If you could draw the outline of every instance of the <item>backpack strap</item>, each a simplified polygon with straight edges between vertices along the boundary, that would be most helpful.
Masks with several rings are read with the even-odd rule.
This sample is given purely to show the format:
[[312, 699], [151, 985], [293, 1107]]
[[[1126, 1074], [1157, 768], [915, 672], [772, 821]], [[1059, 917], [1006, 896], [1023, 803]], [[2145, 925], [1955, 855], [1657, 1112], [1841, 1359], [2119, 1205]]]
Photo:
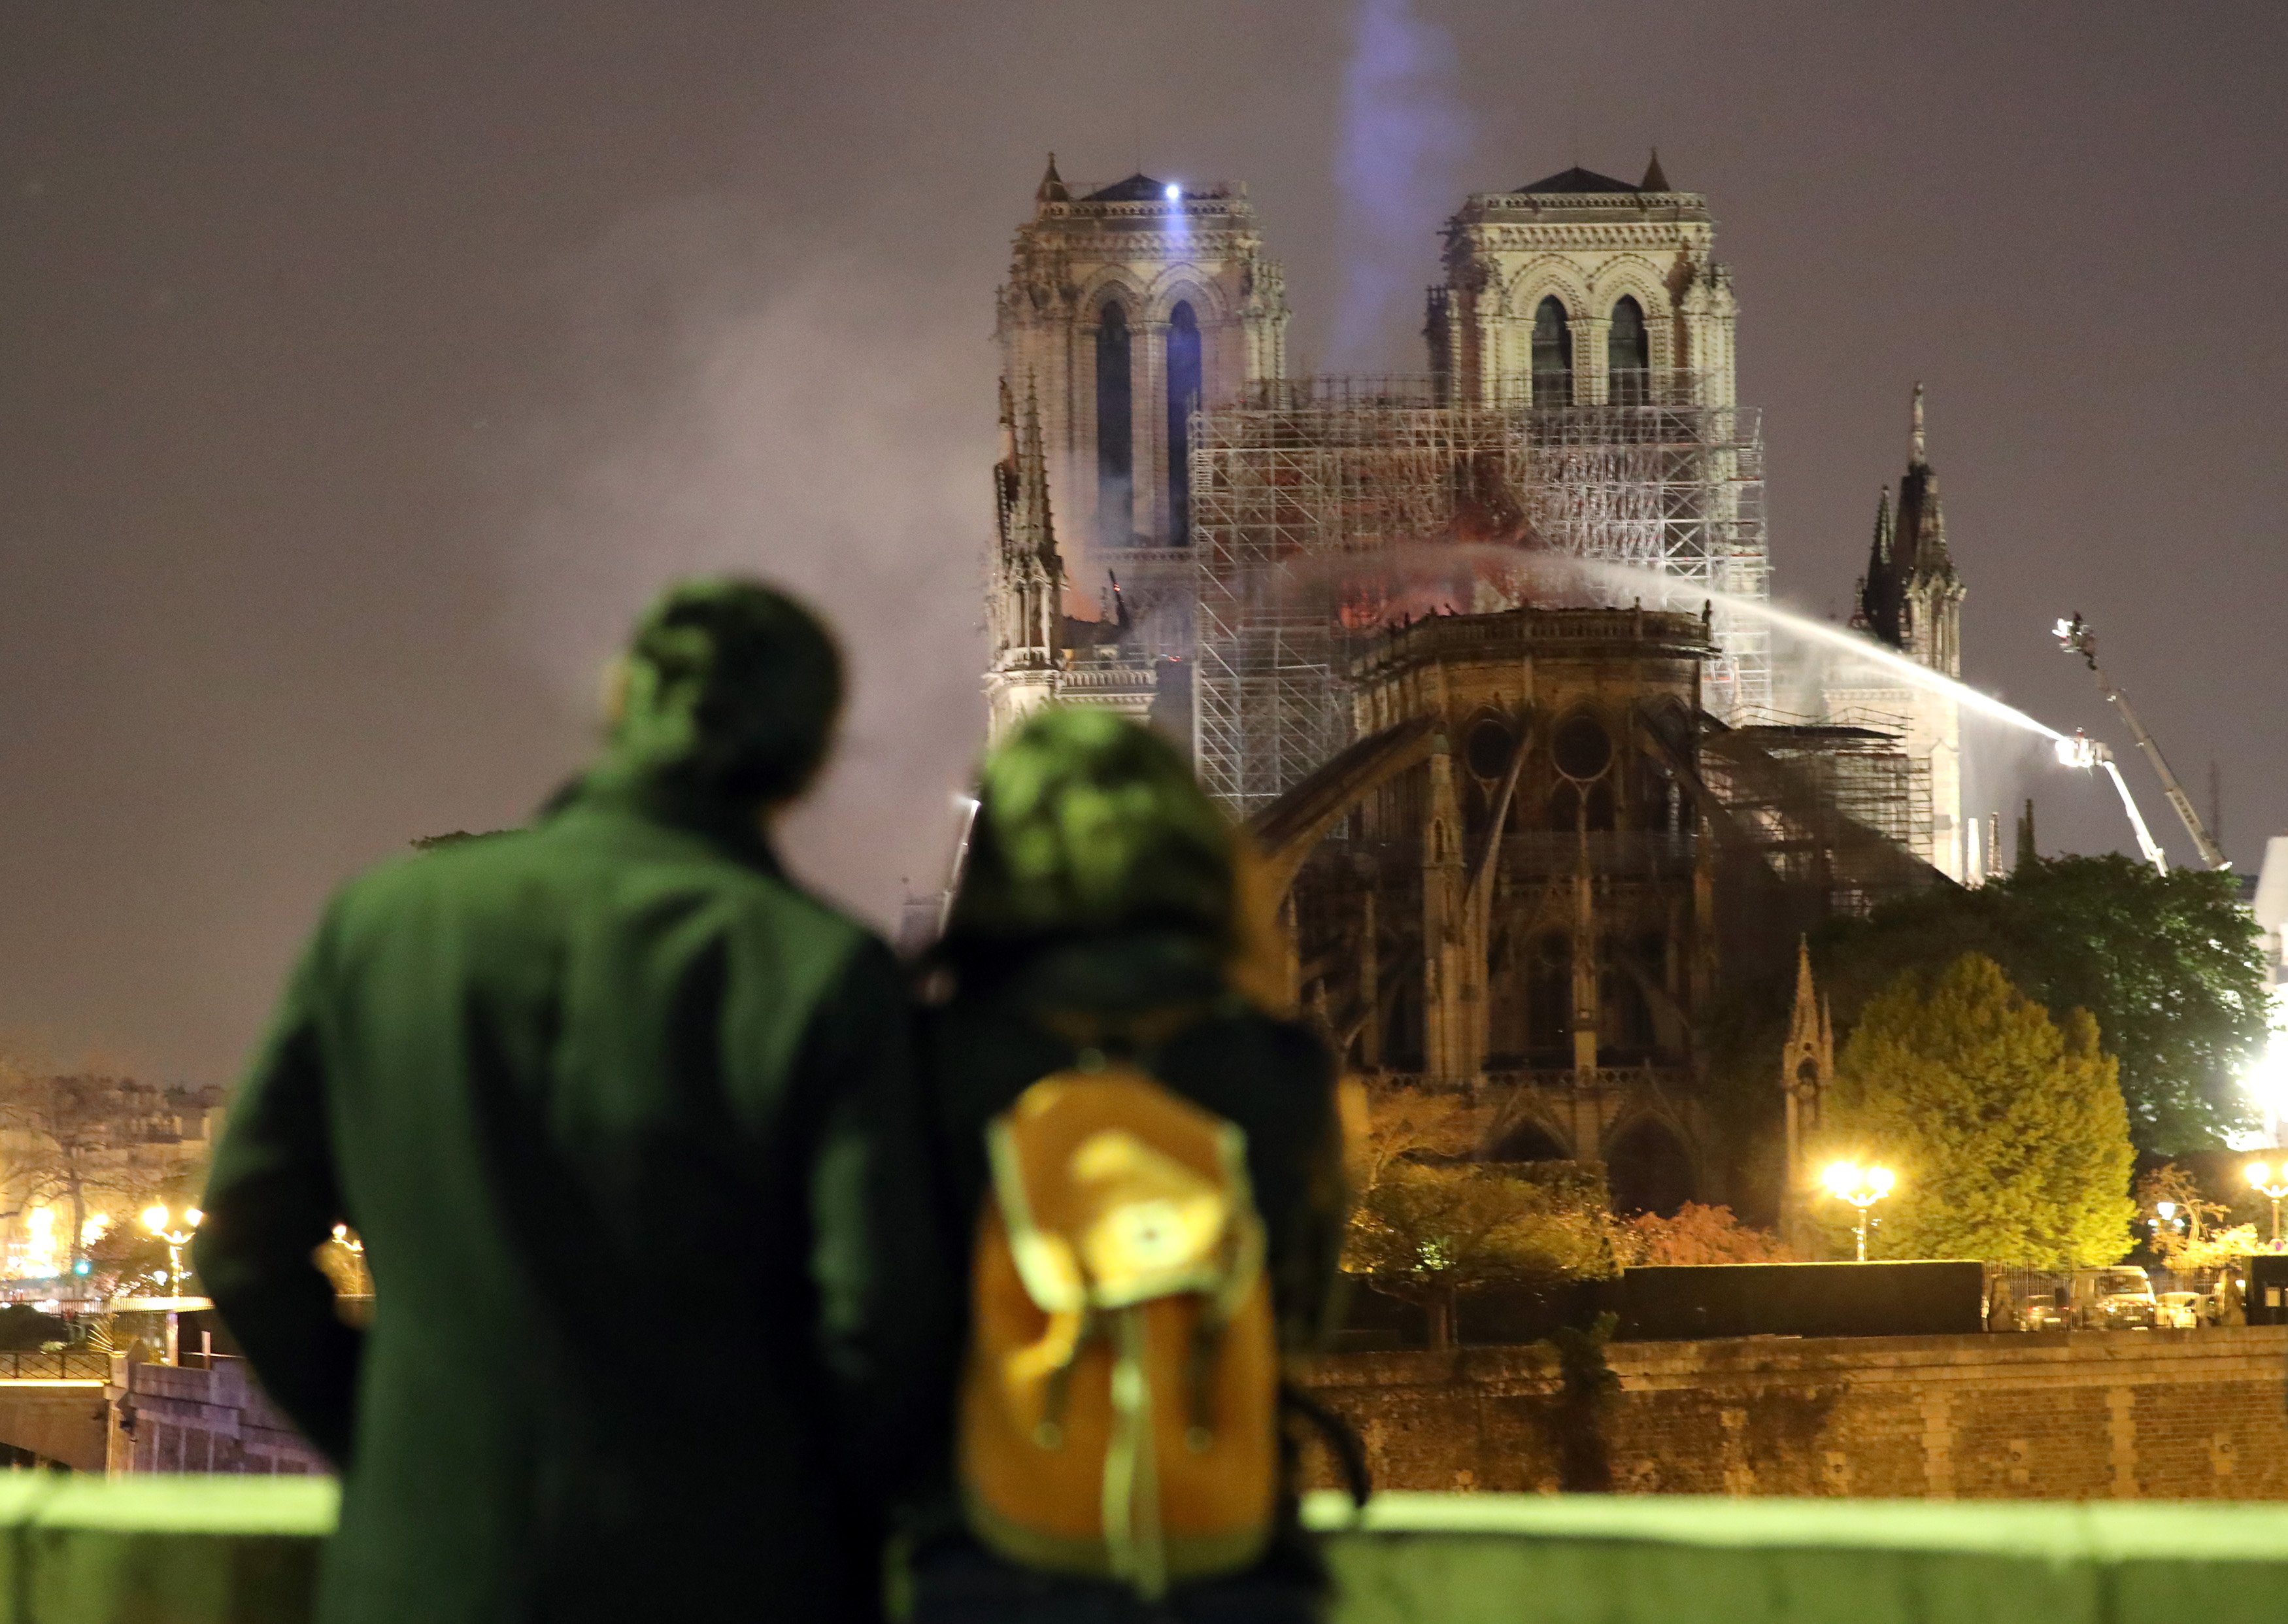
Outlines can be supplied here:
[[1278, 1407], [1306, 1421], [1325, 1443], [1345, 1480], [1345, 1485], [1355, 1509], [1362, 1510], [1372, 1493], [1371, 1474], [1362, 1442], [1347, 1419], [1283, 1375], [1277, 1387]]
[[1161, 1524], [1149, 1381], [1145, 1371], [1145, 1331], [1142, 1307], [1132, 1305], [1111, 1313], [1114, 1360], [1110, 1386], [1114, 1418], [1102, 1479], [1101, 1522], [1113, 1575], [1128, 1581], [1149, 1602], [1164, 1596], [1168, 1581], [1165, 1543]]

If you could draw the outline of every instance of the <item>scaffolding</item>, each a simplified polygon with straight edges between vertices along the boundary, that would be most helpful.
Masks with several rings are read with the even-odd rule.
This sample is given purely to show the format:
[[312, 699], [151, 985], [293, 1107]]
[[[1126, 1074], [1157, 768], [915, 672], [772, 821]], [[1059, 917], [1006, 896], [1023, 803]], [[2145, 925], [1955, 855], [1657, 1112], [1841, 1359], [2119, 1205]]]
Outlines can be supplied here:
[[[1768, 594], [1760, 420], [1752, 410], [1704, 402], [1699, 378], [1674, 373], [1644, 390], [1649, 403], [1535, 405], [1527, 380], [1513, 394], [1451, 400], [1440, 380], [1426, 378], [1322, 378], [1259, 383], [1236, 403], [1204, 409], [1195, 418], [1191, 459], [1195, 753], [1204, 784], [1239, 817], [1254, 814], [1346, 745], [1352, 735], [1347, 671], [1364, 637], [1392, 619], [1441, 603], [1470, 611], [1505, 608], [1533, 594], [1525, 567], [1559, 557], [1632, 567], [1672, 582], [1588, 583], [1601, 601], [1697, 611], [1711, 591], [1760, 601]], [[1761, 717], [1772, 700], [1768, 633], [1760, 624], [1728, 612], [1719, 600], [1704, 691], [1711, 713], [1734, 722]]]
[[1863, 726], [1775, 721], [1733, 728], [1711, 724], [1702, 739], [1697, 769], [1727, 815], [1718, 832], [1721, 843], [1736, 856], [1753, 856], [1777, 881], [1823, 896], [1823, 914], [1863, 916], [1886, 900], [1926, 888], [1935, 873], [1919, 856], [1928, 849], [1933, 823], [1930, 762], [1907, 753], [1901, 733]]

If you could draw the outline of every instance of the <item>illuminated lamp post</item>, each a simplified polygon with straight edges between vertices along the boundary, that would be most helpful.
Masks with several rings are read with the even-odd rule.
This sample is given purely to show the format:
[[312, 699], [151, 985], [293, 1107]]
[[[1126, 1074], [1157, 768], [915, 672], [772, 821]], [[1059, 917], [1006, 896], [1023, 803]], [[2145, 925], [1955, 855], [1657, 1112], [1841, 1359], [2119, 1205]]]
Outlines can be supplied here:
[[2288, 1194], [2288, 1163], [2276, 1167], [2263, 1161], [2256, 1161], [2246, 1166], [2244, 1173], [2250, 1185], [2270, 1200], [2272, 1225], [2271, 1249], [2276, 1252], [2281, 1250], [2281, 1202]]
[[2157, 1251], [2160, 1235], [2174, 1233], [2174, 1222], [2178, 1208], [2174, 1202], [2164, 1199], [2156, 1203], [2154, 1209], [2155, 1216], [2149, 1222], [2154, 1233], [2155, 1246]]
[[1878, 1166], [1865, 1166], [1851, 1162], [1838, 1162], [1824, 1169], [1822, 1181], [1830, 1194], [1852, 1205], [1856, 1210], [1856, 1262], [1866, 1262], [1871, 1206], [1891, 1193], [1895, 1180], [1892, 1170]]
[[173, 1214], [164, 1205], [155, 1205], [140, 1214], [144, 1224], [152, 1234], [167, 1246], [169, 1255], [169, 1284], [171, 1295], [179, 1296], [184, 1278], [182, 1264], [182, 1248], [190, 1243], [203, 1214], [196, 1208], [187, 1208], [182, 1215], [182, 1225], [176, 1226]]

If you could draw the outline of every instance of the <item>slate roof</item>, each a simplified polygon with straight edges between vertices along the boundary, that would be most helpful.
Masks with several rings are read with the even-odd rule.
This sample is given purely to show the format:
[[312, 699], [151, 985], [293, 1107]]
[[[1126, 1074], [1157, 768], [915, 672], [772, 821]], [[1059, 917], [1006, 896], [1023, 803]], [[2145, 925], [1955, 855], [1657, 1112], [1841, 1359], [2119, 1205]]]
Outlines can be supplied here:
[[1139, 172], [1089, 195], [1084, 202], [1135, 202], [1164, 199], [1165, 193], [1165, 184]]
[[1585, 194], [1602, 193], [1635, 194], [1642, 188], [1622, 180], [1582, 168], [1577, 165], [1518, 189], [1524, 193], [1557, 194]]

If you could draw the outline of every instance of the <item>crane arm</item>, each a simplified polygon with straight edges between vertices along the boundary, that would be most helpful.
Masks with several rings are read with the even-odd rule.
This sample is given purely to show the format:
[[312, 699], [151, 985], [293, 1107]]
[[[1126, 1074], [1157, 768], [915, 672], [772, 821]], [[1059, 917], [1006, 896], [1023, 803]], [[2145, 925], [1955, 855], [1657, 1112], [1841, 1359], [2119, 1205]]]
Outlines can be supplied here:
[[2202, 859], [2213, 869], [2226, 869], [2230, 864], [2197, 815], [2190, 800], [2165, 761], [2156, 741], [2143, 725], [2120, 689], [2112, 683], [2096, 660], [2094, 633], [2077, 612], [2070, 621], [2059, 621], [2056, 631], [2064, 651], [2080, 654], [2095, 677], [2102, 694], [2120, 712], [2139, 747], [2162, 783], [2165, 797], [2189, 832]]
[[2229, 866], [2227, 858], [2213, 840], [2183, 789], [2164, 759], [2157, 743], [2142, 725], [2124, 696], [2092, 662], [2101, 689], [2120, 712], [2139, 746], [2162, 782], [2165, 796], [2185, 826], [2204, 860], [2214, 870]]

